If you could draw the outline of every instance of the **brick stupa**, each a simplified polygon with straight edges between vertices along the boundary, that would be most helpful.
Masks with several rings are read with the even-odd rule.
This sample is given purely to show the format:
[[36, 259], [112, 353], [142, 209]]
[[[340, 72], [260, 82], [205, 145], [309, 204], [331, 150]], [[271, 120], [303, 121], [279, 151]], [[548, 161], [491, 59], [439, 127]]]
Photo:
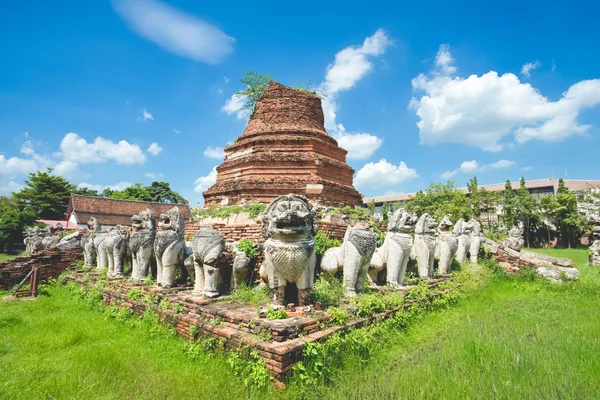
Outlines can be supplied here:
[[346, 164], [347, 151], [339, 147], [336, 140], [329, 136], [324, 126], [324, 116], [320, 98], [312, 94], [287, 87], [272, 81], [256, 104], [243, 134], [237, 138], [234, 144], [226, 148], [224, 161], [217, 169], [216, 183], [203, 193], [206, 207], [217, 205], [231, 205], [243, 203], [267, 203], [281, 195], [293, 193], [307, 196], [311, 202], [331, 206], [360, 205], [362, 198], [352, 185], [354, 169]]

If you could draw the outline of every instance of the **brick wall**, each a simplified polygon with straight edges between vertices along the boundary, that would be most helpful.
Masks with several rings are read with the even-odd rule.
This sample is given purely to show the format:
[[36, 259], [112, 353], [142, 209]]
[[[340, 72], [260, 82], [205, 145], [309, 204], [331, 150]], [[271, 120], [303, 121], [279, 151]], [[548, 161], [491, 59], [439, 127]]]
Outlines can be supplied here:
[[55, 248], [46, 250], [30, 256], [18, 257], [8, 262], [0, 263], [0, 289], [7, 290], [18, 284], [29, 272], [34, 267], [38, 268], [38, 277], [40, 281], [46, 280], [50, 277], [56, 277], [61, 274], [64, 270], [72, 266], [75, 261], [82, 258], [82, 250], [78, 247], [66, 250], [60, 250]]

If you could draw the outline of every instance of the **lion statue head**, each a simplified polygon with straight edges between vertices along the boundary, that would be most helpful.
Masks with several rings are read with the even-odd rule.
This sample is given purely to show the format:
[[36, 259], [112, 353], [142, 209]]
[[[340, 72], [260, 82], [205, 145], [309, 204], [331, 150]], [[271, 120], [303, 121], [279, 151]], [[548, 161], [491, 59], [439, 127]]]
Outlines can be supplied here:
[[445, 216], [442, 220], [438, 226], [438, 230], [443, 231], [448, 231], [453, 224], [449, 217]]
[[183, 217], [181, 213], [177, 207], [173, 207], [165, 213], [160, 214], [158, 223], [158, 227], [163, 231], [174, 231], [178, 236], [183, 237], [184, 235], [184, 224]]
[[435, 232], [438, 225], [437, 221], [427, 213], [423, 213], [419, 218], [415, 226], [415, 234], [426, 234]]
[[90, 231], [94, 231], [99, 232], [101, 229], [101, 225], [99, 221], [94, 217], [90, 217], [90, 218], [87, 223], [88, 228]]
[[467, 235], [471, 233], [474, 227], [469, 223], [468, 223], [462, 218], [458, 220], [454, 226], [453, 233], [458, 236], [461, 235]]
[[306, 197], [300, 195], [291, 194], [280, 196], [269, 204], [263, 215], [262, 227], [263, 235], [266, 239], [274, 235], [280, 235], [285, 236], [296, 235], [311, 236], [315, 234], [314, 217], [314, 209]]
[[471, 232], [474, 235], [479, 235], [481, 232], [481, 225], [478, 221], [474, 219], [470, 219], [468, 222], [468, 226], [469, 225], [472, 227]]
[[398, 232], [402, 231], [407, 232], [413, 231], [418, 220], [417, 216], [408, 212], [404, 208], [400, 208], [393, 213], [389, 221], [388, 226], [388, 231], [394, 232]]
[[143, 231], [152, 232], [156, 230], [156, 221], [151, 212], [148, 208], [132, 216], [132, 227], [135, 232]]

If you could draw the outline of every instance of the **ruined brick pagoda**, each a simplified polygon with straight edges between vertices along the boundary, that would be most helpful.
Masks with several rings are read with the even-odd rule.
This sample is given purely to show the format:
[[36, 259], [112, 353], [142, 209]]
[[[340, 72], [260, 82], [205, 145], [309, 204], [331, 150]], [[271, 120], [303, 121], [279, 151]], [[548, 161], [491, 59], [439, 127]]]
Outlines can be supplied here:
[[225, 161], [217, 169], [216, 183], [203, 193], [206, 207], [217, 205], [230, 205], [244, 203], [267, 203], [282, 195], [293, 193], [305, 195], [314, 203], [334, 206], [361, 205], [361, 195], [353, 187], [353, 169], [345, 163], [347, 151], [339, 147], [336, 140], [329, 136], [324, 127], [324, 118], [320, 98], [315, 95], [271, 82], [256, 104], [243, 134], [233, 144], [225, 149]]

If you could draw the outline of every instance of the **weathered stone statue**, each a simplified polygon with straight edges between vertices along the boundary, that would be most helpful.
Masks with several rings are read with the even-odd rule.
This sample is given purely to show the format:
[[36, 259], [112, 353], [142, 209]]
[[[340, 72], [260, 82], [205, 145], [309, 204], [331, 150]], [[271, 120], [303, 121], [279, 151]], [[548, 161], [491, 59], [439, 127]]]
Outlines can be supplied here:
[[43, 238], [42, 241], [42, 245], [44, 249], [48, 249], [56, 246], [61, 238], [60, 232], [62, 229], [55, 229], [51, 226], [47, 226], [41, 230]]
[[218, 297], [219, 270], [217, 266], [218, 259], [225, 247], [225, 242], [220, 232], [209, 225], [204, 225], [196, 233], [193, 239], [192, 244], [195, 272], [194, 295], [203, 295], [207, 297]]
[[251, 258], [246, 255], [246, 253], [235, 248], [233, 251], [234, 255], [232, 271], [230, 287], [232, 291], [237, 289], [247, 280], [249, 268], [251, 262]]
[[184, 223], [182, 215], [177, 207], [174, 207], [166, 213], [160, 215], [158, 225], [160, 230], [157, 232], [154, 244], [154, 249], [157, 265], [157, 283], [164, 288], [169, 288], [173, 286], [175, 281], [175, 273], [177, 268], [185, 268], [184, 264], [186, 257], [186, 253], [184, 237]]
[[595, 239], [592, 244], [589, 248], [589, 257], [588, 261], [589, 265], [594, 266], [600, 266], [600, 226], [595, 226], [592, 231], [593, 238]]
[[438, 224], [428, 213], [425, 213], [420, 216], [415, 227], [415, 234], [413, 251], [418, 265], [419, 278], [433, 278], [434, 269], [433, 271], [436, 245], [436, 239], [435, 235]]
[[470, 224], [465, 221], [461, 218], [455, 223], [453, 231], [454, 235], [458, 238], [458, 247], [457, 251], [455, 255], [455, 259], [460, 263], [466, 262], [467, 257], [467, 253], [469, 252], [471, 241], [470, 234], [474, 227]]
[[518, 226], [511, 228], [508, 233], [509, 237], [500, 241], [500, 245], [504, 247], [509, 248], [516, 251], [520, 251], [524, 245], [523, 233], [524, 233], [523, 227], [521, 224]]
[[129, 233], [127, 226], [117, 225], [117, 227], [112, 229], [105, 234], [104, 239], [100, 239], [96, 249], [98, 254], [98, 268], [108, 268], [107, 275], [109, 277], [119, 278], [123, 277], [123, 268], [127, 252]]
[[84, 264], [84, 268], [92, 268], [96, 263], [97, 254], [96, 249], [94, 243], [94, 237], [96, 233], [99, 233], [100, 225], [95, 218], [91, 217], [87, 223], [88, 229], [82, 236], [81, 241], [81, 247], [83, 248]]
[[409, 213], [403, 208], [394, 211], [388, 223], [388, 230], [383, 244], [375, 251], [371, 260], [371, 269], [370, 274], [372, 279], [376, 281], [378, 272], [387, 267], [387, 284], [394, 288], [398, 288], [403, 285], [407, 266], [413, 245], [413, 239], [412, 234], [418, 219], [416, 215]]
[[355, 297], [356, 293], [364, 291], [364, 283], [370, 267], [372, 257], [377, 247], [378, 236], [367, 224], [357, 224], [356, 226], [347, 228], [342, 246], [328, 249], [324, 254], [321, 263], [321, 267], [324, 272], [334, 276], [340, 268], [343, 272], [343, 281], [344, 295], [347, 297]]
[[30, 238], [30, 242], [31, 250], [30, 254], [32, 254], [45, 249], [44, 248], [43, 240], [45, 236], [45, 231], [44, 231], [38, 227], [34, 227], [32, 228], [31, 229]]
[[285, 288], [288, 282], [296, 283], [298, 291], [298, 305], [306, 305], [308, 301], [308, 296], [313, 285], [316, 259], [314, 248], [314, 215], [312, 206], [304, 196], [291, 194], [280, 196], [271, 202], [263, 214], [262, 228], [264, 240], [265, 257], [263, 271], [268, 278], [268, 282], [274, 304], [283, 305]]
[[132, 254], [132, 280], [140, 282], [145, 280], [150, 272], [151, 263], [154, 258], [154, 242], [156, 234], [156, 222], [150, 210], [146, 209], [137, 214], [132, 216], [132, 231], [129, 242], [129, 246]]
[[470, 240], [469, 255], [471, 263], [477, 263], [479, 251], [483, 240], [483, 236], [481, 232], [481, 225], [478, 221], [474, 219], [470, 219], [469, 223], [473, 228], [470, 234]]
[[24, 238], [24, 242], [26, 249], [26, 253], [28, 254], [32, 254], [33, 250], [33, 228], [26, 228], [26, 229], [23, 233]]
[[453, 224], [448, 217], [444, 217], [438, 226], [438, 236], [435, 257], [438, 261], [438, 272], [441, 274], [447, 274], [450, 270], [451, 265], [458, 248], [458, 239], [450, 229]]

